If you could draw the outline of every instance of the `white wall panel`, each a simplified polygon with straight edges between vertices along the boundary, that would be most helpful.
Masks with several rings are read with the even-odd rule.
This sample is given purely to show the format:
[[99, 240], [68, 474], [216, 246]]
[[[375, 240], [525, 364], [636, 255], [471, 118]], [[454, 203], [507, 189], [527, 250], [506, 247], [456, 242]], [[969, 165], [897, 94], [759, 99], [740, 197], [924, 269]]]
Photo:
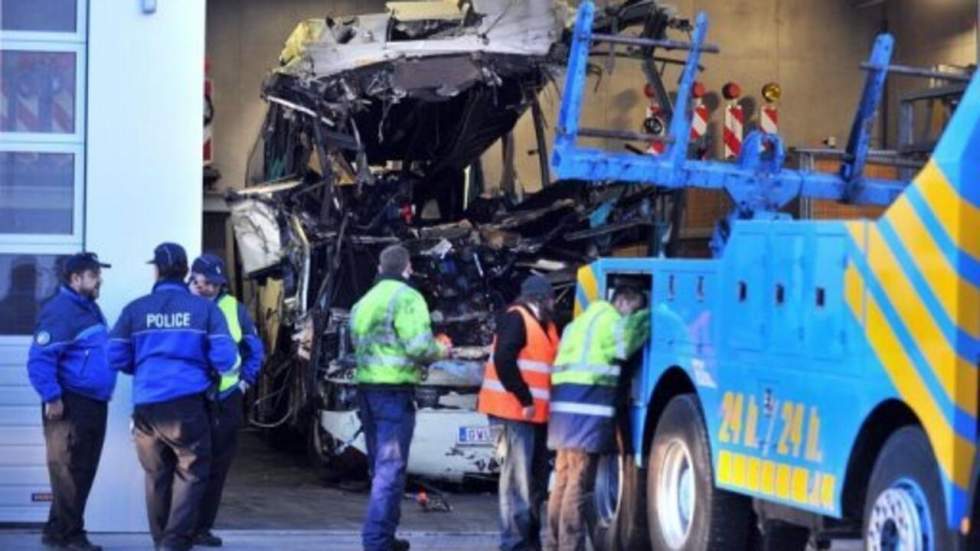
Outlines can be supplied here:
[[[152, 268], [146, 264], [156, 243], [173, 240], [186, 246], [190, 255], [197, 254], [201, 235], [201, 153], [203, 112], [201, 96], [204, 76], [205, 2], [198, 0], [158, 1], [156, 13], [144, 14], [139, 0], [99, 1], [89, 2], [88, 140], [85, 245], [114, 266], [106, 271], [101, 304], [110, 322], [114, 322], [126, 302], [150, 291], [152, 284]], [[128, 376], [121, 376], [110, 408], [108, 432], [103, 457], [87, 510], [87, 528], [96, 531], [141, 531], [146, 529], [143, 475], [130, 437], [131, 383]]]

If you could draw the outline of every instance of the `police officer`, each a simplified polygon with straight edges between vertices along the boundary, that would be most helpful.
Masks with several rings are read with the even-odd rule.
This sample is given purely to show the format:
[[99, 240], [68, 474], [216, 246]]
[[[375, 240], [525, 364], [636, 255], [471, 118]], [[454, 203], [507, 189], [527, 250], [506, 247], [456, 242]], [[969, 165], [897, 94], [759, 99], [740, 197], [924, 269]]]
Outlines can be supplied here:
[[190, 288], [192, 293], [213, 301], [223, 314], [232, 337], [237, 345], [241, 362], [241, 374], [232, 372], [222, 377], [214, 391], [214, 401], [212, 409], [212, 461], [210, 474], [197, 524], [194, 541], [195, 545], [217, 547], [222, 545], [222, 539], [211, 532], [217, 515], [224, 484], [238, 445], [238, 433], [241, 423], [244, 392], [256, 382], [264, 357], [264, 348], [251, 317], [243, 305], [227, 292], [227, 280], [224, 261], [215, 255], [205, 254], [194, 260], [191, 270]]
[[478, 399], [478, 410], [488, 415], [490, 424], [496, 429], [497, 456], [501, 464], [498, 489], [500, 512], [500, 550], [505, 551], [523, 551], [540, 549], [540, 509], [546, 497], [549, 470], [546, 443], [547, 422], [549, 414], [550, 374], [559, 343], [557, 329], [553, 321], [554, 293], [551, 283], [543, 277], [534, 275], [522, 282], [521, 296], [498, 320], [492, 355], [486, 367], [484, 379]]
[[183, 281], [188, 272], [186, 252], [179, 244], [164, 243], [155, 248], [153, 261], [157, 278], [152, 293], [133, 301], [124, 308], [110, 336], [109, 350], [110, 366], [133, 377], [133, 431], [137, 454], [146, 474], [146, 501], [151, 534], [159, 550], [184, 550], [191, 548], [199, 509], [207, 484], [211, 463], [211, 423], [207, 407], [206, 392], [217, 378], [238, 370], [237, 350], [222, 313], [213, 302], [191, 294]]
[[585, 513], [588, 497], [593, 492], [598, 459], [601, 454], [615, 451], [615, 416], [621, 368], [616, 362], [628, 359], [648, 338], [650, 330], [649, 310], [643, 309], [645, 298], [639, 291], [629, 287], [621, 287], [614, 292], [612, 302], [595, 301], [565, 329], [551, 378], [552, 390], [551, 413], [548, 430], [548, 447], [557, 451], [555, 467], [555, 483], [548, 502], [548, 535], [545, 546], [546, 550], [584, 551], [587, 537]]
[[445, 337], [433, 338], [429, 311], [422, 295], [408, 284], [411, 271], [410, 255], [406, 249], [397, 244], [384, 249], [380, 255], [379, 280], [354, 306], [351, 313], [350, 326], [356, 354], [359, 410], [367, 447], [372, 478], [371, 494], [362, 532], [362, 544], [366, 551], [401, 551], [409, 549], [409, 542], [395, 538], [405, 484], [406, 467], [415, 424], [414, 391], [422, 376], [418, 365], [448, 356], [450, 345]]
[[107, 406], [115, 387], [116, 373], [107, 365], [106, 348], [108, 330], [104, 316], [96, 303], [102, 282], [101, 269], [111, 267], [101, 262], [93, 252], [74, 254], [64, 262], [63, 284], [58, 291], [41, 309], [28, 359], [27, 368], [30, 381], [43, 403], [42, 419], [47, 453], [47, 461], [53, 498], [41, 542], [49, 548], [94, 551], [102, 549], [88, 541], [84, 527], [84, 511], [100, 458], [106, 430]]

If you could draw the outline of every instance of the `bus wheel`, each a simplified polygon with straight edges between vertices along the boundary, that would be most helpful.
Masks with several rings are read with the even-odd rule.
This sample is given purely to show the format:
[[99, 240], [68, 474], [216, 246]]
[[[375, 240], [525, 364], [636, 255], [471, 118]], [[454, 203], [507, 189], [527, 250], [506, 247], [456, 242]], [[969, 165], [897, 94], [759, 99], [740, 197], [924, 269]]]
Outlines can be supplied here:
[[751, 504], [748, 498], [715, 487], [708, 439], [701, 411], [694, 395], [681, 395], [672, 399], [667, 405], [657, 426], [650, 451], [647, 484], [648, 525], [652, 547], [659, 550], [686, 551], [732, 551], [745, 548], [751, 514]]
[[929, 441], [920, 427], [911, 426], [900, 429], [889, 437], [875, 463], [869, 484], [865, 503], [863, 529], [865, 548], [869, 551], [909, 550], [916, 551], [940, 551], [952, 548], [952, 539], [946, 527], [946, 515], [940, 476]]

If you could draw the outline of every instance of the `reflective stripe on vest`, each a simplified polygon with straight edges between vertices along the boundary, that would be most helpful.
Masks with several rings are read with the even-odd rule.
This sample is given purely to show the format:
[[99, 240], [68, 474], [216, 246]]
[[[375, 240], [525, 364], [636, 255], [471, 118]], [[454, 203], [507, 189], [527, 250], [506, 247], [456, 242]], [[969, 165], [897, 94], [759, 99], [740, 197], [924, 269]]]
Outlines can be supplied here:
[[[518, 354], [517, 365], [523, 380], [527, 385], [534, 400], [535, 416], [528, 421], [535, 423], [544, 423], [548, 420], [552, 368], [557, 350], [559, 338], [554, 323], [549, 323], [545, 329], [523, 306], [512, 306], [507, 312], [518, 312], [522, 317], [525, 328], [525, 345]], [[486, 365], [484, 379], [478, 398], [478, 411], [506, 419], [526, 421], [522, 414], [523, 407], [516, 396], [506, 390], [500, 381], [493, 360], [497, 344], [494, 338], [493, 348], [490, 358]]]
[[[613, 328], [617, 351], [626, 349], [622, 325], [618, 320], [622, 319], [609, 302], [599, 301], [590, 306], [565, 332], [565, 346], [581, 346], [578, 357], [571, 361], [566, 354], [559, 354], [561, 363], [555, 367], [552, 381], [553, 385], [568, 384], [616, 386], [622, 369], [609, 359], [601, 357], [601, 353], [593, 354], [596, 341], [596, 333], [602, 323], [607, 323], [614, 312], [616, 319]], [[586, 324], [585, 335], [577, 334], [582, 323]], [[567, 353], [568, 349], [563, 349], [561, 353]], [[572, 349], [574, 357], [576, 350]]]
[[529, 372], [549, 374], [550, 375], [553, 371], [552, 365], [542, 362], [523, 359], [517, 359], [517, 365], [522, 372]]
[[[499, 392], [507, 392], [501, 381], [488, 380], [484, 380], [481, 388]], [[550, 400], [550, 390], [537, 388], [529, 388], [530, 392], [533, 398], [544, 400]]]
[[574, 363], [572, 364], [558, 365], [553, 368], [553, 374], [570, 372], [581, 373], [606, 377], [619, 377], [621, 370], [620, 366], [613, 364], [600, 364]]
[[552, 412], [561, 413], [566, 413], [606, 417], [613, 417], [615, 410], [612, 406], [608, 406], [592, 404], [587, 404], [575, 402], [551, 402], [551, 408]]
[[403, 356], [374, 354], [369, 356], [361, 356], [360, 361], [367, 365], [374, 367], [410, 367], [415, 364], [409, 359]]
[[[237, 346], [240, 345], [243, 337], [243, 331], [238, 316], [238, 303], [236, 298], [231, 295], [225, 294], [217, 301], [217, 305], [224, 316], [230, 333]], [[235, 368], [230, 372], [221, 376], [218, 389], [220, 393], [232, 388], [238, 384], [240, 380], [241, 354], [239, 351]]]

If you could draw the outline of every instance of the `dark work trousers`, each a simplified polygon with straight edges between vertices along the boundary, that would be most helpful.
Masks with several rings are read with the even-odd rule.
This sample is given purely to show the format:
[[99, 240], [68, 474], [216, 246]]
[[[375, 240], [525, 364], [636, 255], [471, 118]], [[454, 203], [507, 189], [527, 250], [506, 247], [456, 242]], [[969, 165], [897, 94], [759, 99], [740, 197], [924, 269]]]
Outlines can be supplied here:
[[555, 482], [548, 504], [548, 536], [545, 547], [546, 551], [585, 551], [588, 537], [588, 526], [586, 516], [587, 507], [593, 495], [599, 455], [571, 449], [557, 450], [555, 470]]
[[500, 464], [499, 485], [500, 528], [501, 532], [499, 548], [503, 551], [535, 551], [541, 549], [541, 508], [546, 498], [549, 473], [547, 442], [547, 425], [499, 418], [494, 416], [488, 416], [490, 425], [497, 431], [496, 442], [496, 455]]
[[224, 485], [238, 446], [239, 430], [241, 426], [243, 397], [241, 391], [236, 388], [226, 398], [218, 398], [211, 404], [212, 424], [212, 458], [210, 474], [198, 519], [196, 533], [201, 534], [208, 532], [213, 528], [220, 504]]
[[64, 416], [59, 420], [49, 420], [42, 414], [49, 475], [53, 497], [47, 522], [44, 527], [44, 534], [55, 540], [69, 542], [84, 537], [84, 513], [87, 500], [98, 466], [106, 432], [107, 412], [107, 403], [68, 392], [63, 392], [61, 399], [64, 406]]
[[179, 549], [190, 549], [199, 511], [206, 487], [211, 466], [211, 422], [206, 399], [202, 393], [163, 402], [136, 406], [133, 414], [134, 436], [138, 458], [145, 472], [145, 487], [147, 511], [151, 534], [156, 544]]
[[370, 499], [362, 531], [362, 544], [365, 551], [389, 551], [392, 547], [400, 516], [400, 507], [406, 484], [406, 471], [410, 447], [415, 425], [414, 391], [408, 390], [379, 390], [360, 388], [358, 393], [360, 417], [368, 451], [370, 473], [372, 477]]

